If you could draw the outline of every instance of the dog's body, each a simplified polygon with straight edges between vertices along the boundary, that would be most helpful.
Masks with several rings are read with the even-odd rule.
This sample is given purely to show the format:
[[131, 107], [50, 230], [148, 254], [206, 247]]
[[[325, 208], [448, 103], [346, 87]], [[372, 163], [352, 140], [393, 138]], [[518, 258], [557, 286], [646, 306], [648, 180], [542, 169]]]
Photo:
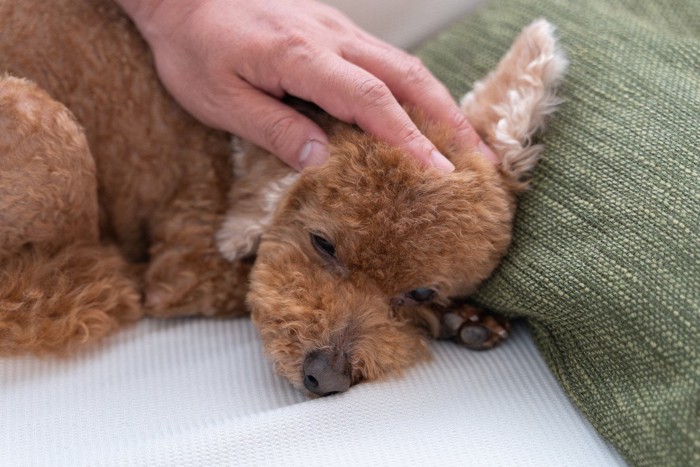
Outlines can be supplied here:
[[[229, 136], [198, 124], [178, 107], [160, 86], [147, 48], [128, 19], [109, 0], [62, 1], [49, 2], [31, 1], [0, 1], [0, 72], [31, 80], [49, 95], [29, 83], [5, 77], [0, 86], [2, 141], [0, 173], [0, 258], [4, 258], [4, 277], [0, 286], [0, 322], [27, 321], [19, 327], [7, 327], [1, 331], [0, 348], [4, 351], [62, 351], [112, 330], [123, 319], [130, 320], [142, 315], [141, 291], [147, 291], [148, 312], [162, 317], [195, 312], [206, 314], [245, 313], [244, 299], [249, 265], [241, 263], [239, 268], [220, 258], [213, 239], [226, 207], [226, 195], [232, 179]], [[57, 328], [49, 317], [58, 312], [75, 317], [72, 324]], [[67, 151], [60, 133], [73, 140], [74, 149]], [[122, 258], [132, 264], [141, 264], [142, 270], [121, 265]], [[50, 279], [59, 271], [66, 271], [60, 283]], [[81, 297], [67, 291], [75, 286], [83, 289]], [[34, 147], [17, 149], [31, 139]], [[84, 258], [79, 265], [71, 263], [75, 257]], [[69, 247], [76, 251], [57, 255]], [[120, 287], [111, 283], [118, 276]]]
[[411, 158], [350, 126], [321, 115], [317, 119], [330, 134], [331, 160], [325, 165], [297, 175], [265, 151], [242, 142], [231, 160], [229, 136], [198, 124], [173, 102], [158, 83], [147, 47], [118, 8], [105, 0], [0, 1], [0, 72], [11, 74], [0, 82], [0, 353], [63, 353], [100, 337], [145, 313], [163, 317], [186, 314], [227, 315], [244, 314], [252, 256], [257, 254], [248, 300], [268, 352], [280, 373], [297, 386], [321, 395], [346, 389], [351, 384], [403, 369], [426, 355], [424, 326], [432, 327], [454, 298], [466, 296], [491, 274], [508, 247], [516, 194], [525, 187], [523, 177], [536, 161], [540, 148], [529, 143], [557, 102], [552, 91], [566, 64], [556, 51], [551, 27], [542, 21], [531, 26], [494, 74], [481, 83], [462, 105], [476, 128], [502, 159], [499, 166], [457, 146], [451, 130], [413, 116], [423, 131], [457, 167], [451, 176], [420, 168]]

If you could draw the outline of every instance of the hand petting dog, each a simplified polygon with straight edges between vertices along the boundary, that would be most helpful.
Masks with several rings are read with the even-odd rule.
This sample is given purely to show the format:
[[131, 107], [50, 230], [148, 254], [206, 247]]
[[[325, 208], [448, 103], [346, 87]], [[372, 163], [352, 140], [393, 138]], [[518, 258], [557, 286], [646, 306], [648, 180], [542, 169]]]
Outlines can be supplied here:
[[454, 127], [465, 149], [477, 148], [495, 162], [495, 156], [474, 131], [445, 88], [418, 59], [371, 36], [335, 9], [314, 0], [294, 1], [201, 0], [189, 2], [117, 0], [137, 25], [153, 51], [160, 79], [177, 101], [191, 114], [207, 125], [228, 131], [267, 149], [296, 170], [323, 163], [328, 157], [328, 135], [316, 124], [279, 100], [287, 93], [314, 103], [336, 118], [354, 124], [385, 142], [403, 149], [427, 165], [451, 173], [455, 168], [418, 129], [400, 104], [406, 104], [422, 109], [428, 117]]

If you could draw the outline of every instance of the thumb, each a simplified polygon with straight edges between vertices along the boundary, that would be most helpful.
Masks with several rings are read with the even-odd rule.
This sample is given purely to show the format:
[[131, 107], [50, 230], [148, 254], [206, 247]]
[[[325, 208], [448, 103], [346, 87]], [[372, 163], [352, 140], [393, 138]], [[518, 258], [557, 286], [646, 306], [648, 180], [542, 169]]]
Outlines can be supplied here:
[[252, 87], [237, 94], [234, 102], [238, 109], [248, 109], [248, 111], [240, 113], [241, 117], [237, 122], [233, 122], [232, 127], [227, 130], [266, 149], [295, 170], [301, 170], [307, 167], [319, 165], [326, 161], [329, 155], [328, 147], [328, 138], [321, 128], [308, 118], [275, 98]]

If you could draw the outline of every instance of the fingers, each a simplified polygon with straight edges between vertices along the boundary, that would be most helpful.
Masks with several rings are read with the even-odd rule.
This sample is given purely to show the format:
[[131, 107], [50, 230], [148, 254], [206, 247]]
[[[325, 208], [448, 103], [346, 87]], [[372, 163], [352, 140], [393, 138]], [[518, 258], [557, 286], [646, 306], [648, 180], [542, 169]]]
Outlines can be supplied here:
[[[244, 83], [231, 100], [231, 105], [239, 109], [246, 109], [246, 112], [237, 112], [233, 114], [222, 108], [220, 121], [229, 121], [226, 130], [242, 137], [266, 149], [296, 170], [301, 170], [306, 167], [322, 164], [329, 156], [327, 135], [314, 122], [278, 100]], [[245, 118], [230, 120], [237, 115]]]
[[[322, 163], [328, 156], [327, 137], [316, 124], [278, 100], [285, 92], [315, 103], [340, 120], [357, 124], [367, 132], [410, 153], [425, 165], [451, 172], [455, 168], [417, 128], [399, 102], [409, 103], [424, 110], [429, 117], [451, 123], [468, 146], [480, 145], [480, 140], [461, 114], [447, 91], [417, 59], [366, 34], [341, 15], [315, 2], [306, 3], [303, 15], [297, 2], [244, 2], [240, 0], [198, 2], [197, 14], [187, 14], [184, 19], [164, 21], [171, 34], [155, 34], [150, 40], [161, 80], [184, 108], [204, 123], [239, 135], [270, 151], [295, 169]], [[270, 27], [260, 28], [259, 23]]]
[[330, 114], [344, 121], [354, 123], [372, 135], [390, 144], [400, 147], [418, 158], [424, 165], [435, 167], [446, 172], [452, 172], [455, 168], [420, 131], [406, 113], [386, 84], [375, 76], [362, 68], [336, 55], [329, 54], [317, 57], [318, 62], [304, 64], [313, 67], [314, 72], [310, 73], [305, 67], [288, 67], [291, 71], [282, 82], [282, 86], [291, 94], [314, 102]]
[[448, 91], [428, 70], [418, 58], [385, 44], [379, 44], [371, 48], [369, 54], [367, 45], [359, 49], [354, 47], [343, 54], [349, 61], [370, 72], [387, 85], [398, 100], [421, 108], [429, 117], [456, 125], [461, 130], [467, 132], [471, 131], [471, 127], [465, 119]]
[[398, 100], [412, 105], [423, 110], [427, 116], [433, 119], [449, 123], [457, 130], [457, 137], [464, 146], [477, 149], [492, 161], [496, 160], [496, 156], [483, 142], [455, 102], [447, 89], [425, 66], [420, 59], [394, 47], [369, 37], [363, 47], [350, 46], [344, 55], [347, 59], [375, 75], [379, 79], [386, 83]]

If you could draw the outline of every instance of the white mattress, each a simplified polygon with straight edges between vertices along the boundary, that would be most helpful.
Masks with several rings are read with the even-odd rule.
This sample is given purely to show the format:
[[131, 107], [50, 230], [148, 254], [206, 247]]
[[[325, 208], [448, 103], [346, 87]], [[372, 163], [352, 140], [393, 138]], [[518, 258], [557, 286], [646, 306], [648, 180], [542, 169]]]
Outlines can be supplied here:
[[69, 360], [24, 358], [0, 359], [0, 466], [180, 465], [184, 466], [303, 465], [478, 465], [583, 466], [624, 465], [620, 458], [596, 433], [569, 402], [541, 360], [524, 325], [516, 326], [514, 336], [502, 347], [486, 352], [472, 352], [445, 341], [433, 344], [434, 360], [411, 369], [401, 378], [353, 387], [345, 394], [309, 401], [272, 372], [270, 364], [264, 359], [255, 329], [246, 319], [224, 321], [195, 319], [168, 321], [147, 320], [109, 339], [106, 344]]

